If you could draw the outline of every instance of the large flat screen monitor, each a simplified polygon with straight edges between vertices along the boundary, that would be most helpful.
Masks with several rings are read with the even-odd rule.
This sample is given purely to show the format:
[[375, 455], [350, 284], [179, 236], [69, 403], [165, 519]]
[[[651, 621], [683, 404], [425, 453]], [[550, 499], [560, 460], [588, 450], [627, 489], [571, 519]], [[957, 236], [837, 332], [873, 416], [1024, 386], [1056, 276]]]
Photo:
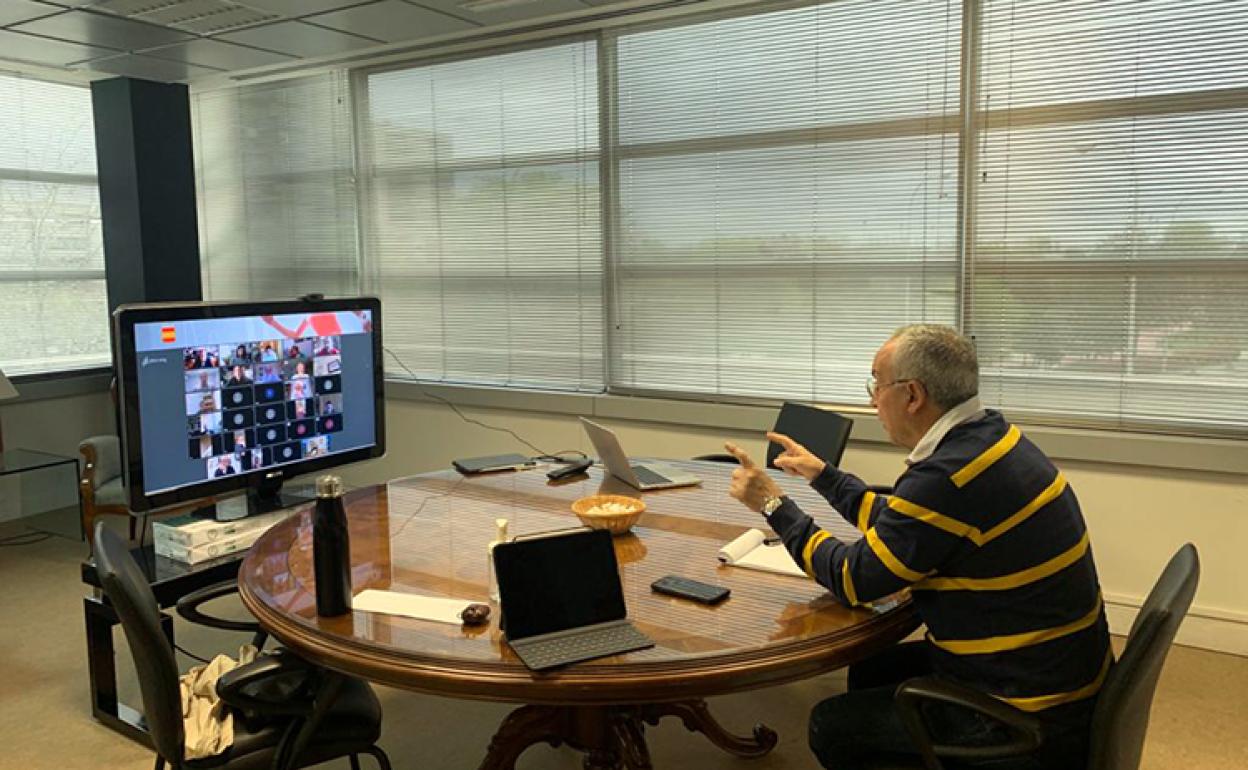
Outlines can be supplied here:
[[379, 301], [375, 297], [238, 303], [175, 303], [121, 306], [113, 314], [113, 341], [118, 380], [124, 470], [130, 508], [143, 511], [247, 488], [251, 493], [254, 511], [283, 506], [279, 490], [284, 478], [383, 455], [385, 449], [382, 350]]

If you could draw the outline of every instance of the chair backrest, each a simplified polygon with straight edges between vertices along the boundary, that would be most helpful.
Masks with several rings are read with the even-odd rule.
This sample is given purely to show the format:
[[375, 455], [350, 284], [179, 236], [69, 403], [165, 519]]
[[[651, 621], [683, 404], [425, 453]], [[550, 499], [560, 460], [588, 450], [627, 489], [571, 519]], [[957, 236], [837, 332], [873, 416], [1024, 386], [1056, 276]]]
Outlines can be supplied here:
[[[773, 431], [789, 436], [821, 459], [835, 467], [839, 465], [848, 441], [853, 424], [852, 420], [834, 412], [799, 403], [785, 402], [782, 406]], [[770, 468], [776, 467], [774, 461], [784, 450], [779, 444], [768, 442], [766, 464]]]
[[183, 758], [184, 736], [178, 669], [172, 646], [162, 631], [159, 608], [148, 581], [127, 549], [126, 543], [102, 522], [97, 522], [95, 530], [93, 547], [96, 567], [104, 592], [119, 616], [133, 659], [140, 686], [145, 719], [157, 753], [176, 768]]
[[1123, 654], [1108, 676], [1098, 698], [1093, 719], [1089, 770], [1138, 770], [1154, 693], [1164, 661], [1179, 627], [1191, 604], [1199, 579], [1199, 560], [1195, 547], [1190, 543], [1183, 546], [1171, 559], [1147, 598], [1131, 628]]
[[92, 479], [92, 489], [98, 489], [101, 485], [122, 475], [120, 443], [119, 437], [111, 435], [100, 435], [84, 439], [79, 445], [79, 450], [85, 457], [90, 458], [85, 448], [90, 447], [94, 454], [94, 475]]

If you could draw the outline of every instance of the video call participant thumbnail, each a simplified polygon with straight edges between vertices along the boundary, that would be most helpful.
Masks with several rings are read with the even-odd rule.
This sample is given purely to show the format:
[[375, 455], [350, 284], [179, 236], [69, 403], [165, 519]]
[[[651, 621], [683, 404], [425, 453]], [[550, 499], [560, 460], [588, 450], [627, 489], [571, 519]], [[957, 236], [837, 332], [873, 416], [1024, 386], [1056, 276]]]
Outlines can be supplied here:
[[314, 346], [314, 355], [318, 357], [325, 356], [340, 355], [340, 345], [338, 336], [326, 336], [316, 338]]
[[329, 437], [325, 436], [318, 436], [313, 438], [305, 440], [303, 444], [304, 457], [309, 458], [323, 456], [329, 453]]
[[287, 441], [287, 433], [285, 423], [278, 423], [258, 427], [256, 431], [257, 442], [262, 445], [272, 445], [281, 443]]
[[188, 440], [188, 450], [190, 459], [207, 459], [221, 453], [222, 449], [220, 436], [203, 435], [198, 437], [193, 437]]
[[216, 390], [220, 385], [219, 370], [213, 369], [197, 369], [185, 373], [185, 391], [189, 393], [194, 392], [209, 391]]
[[262, 448], [265, 466], [290, 462], [301, 459], [303, 455], [301, 442], [297, 441], [290, 442]]
[[320, 396], [318, 399], [319, 410], [318, 414], [322, 416], [338, 414], [342, 414], [342, 395], [330, 395], [328, 396]]
[[245, 472], [257, 469], [264, 467], [263, 453], [261, 449], [248, 449], [235, 452], [236, 461], [240, 471]]
[[317, 395], [330, 395], [340, 393], [342, 388], [340, 375], [332, 376], [319, 376], [315, 378]]
[[251, 385], [254, 381], [251, 367], [239, 364], [237, 364], [224, 371], [226, 372], [224, 383], [224, 387], [233, 387]]
[[289, 422], [288, 429], [288, 436], [292, 439], [305, 439], [316, 435], [316, 422], [312, 419]]
[[254, 425], [254, 415], [252, 409], [247, 408], [232, 410], [226, 410], [223, 414], [223, 428], [235, 431], [250, 428]]
[[238, 469], [234, 455], [226, 454], [220, 456], [211, 458], [207, 462], [208, 473], [210, 478], [223, 477], [238, 474]]
[[282, 402], [257, 405], [255, 409], [256, 425], [268, 425], [278, 423], [284, 423], [286, 420], [286, 407]]
[[236, 345], [221, 345], [220, 350], [223, 365], [230, 367], [239, 366], [249, 367], [253, 363], [258, 352], [254, 343], [240, 343]]
[[254, 402], [254, 388], [247, 386], [242, 387], [228, 388], [222, 390], [222, 394], [223, 406], [227, 409], [243, 408], [251, 406]]

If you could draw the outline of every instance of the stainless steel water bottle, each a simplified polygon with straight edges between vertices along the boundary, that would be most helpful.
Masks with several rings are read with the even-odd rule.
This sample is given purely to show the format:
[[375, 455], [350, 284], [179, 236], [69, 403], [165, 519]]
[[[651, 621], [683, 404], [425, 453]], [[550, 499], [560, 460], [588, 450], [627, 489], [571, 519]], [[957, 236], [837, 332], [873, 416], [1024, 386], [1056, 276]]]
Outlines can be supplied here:
[[313, 548], [317, 614], [321, 616], [338, 616], [351, 611], [352, 594], [349, 537], [343, 497], [343, 483], [338, 476], [326, 475], [318, 478], [316, 484], [317, 501], [313, 516]]

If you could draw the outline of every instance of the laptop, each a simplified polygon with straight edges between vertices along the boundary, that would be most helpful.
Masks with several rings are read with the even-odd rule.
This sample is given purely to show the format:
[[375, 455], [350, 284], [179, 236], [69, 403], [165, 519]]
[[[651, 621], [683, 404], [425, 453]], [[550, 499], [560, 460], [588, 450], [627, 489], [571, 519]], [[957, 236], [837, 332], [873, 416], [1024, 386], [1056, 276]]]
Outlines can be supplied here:
[[581, 421], [599, 457], [610, 474], [636, 488], [642, 490], [660, 489], [701, 484], [701, 479], [691, 473], [659, 464], [651, 463], [630, 463], [615, 434], [606, 428], [582, 417]]
[[576, 529], [498, 544], [492, 551], [508, 643], [528, 668], [540, 671], [590, 659], [652, 647], [655, 643], [627, 621], [623, 592], [611, 534], [606, 530]]

